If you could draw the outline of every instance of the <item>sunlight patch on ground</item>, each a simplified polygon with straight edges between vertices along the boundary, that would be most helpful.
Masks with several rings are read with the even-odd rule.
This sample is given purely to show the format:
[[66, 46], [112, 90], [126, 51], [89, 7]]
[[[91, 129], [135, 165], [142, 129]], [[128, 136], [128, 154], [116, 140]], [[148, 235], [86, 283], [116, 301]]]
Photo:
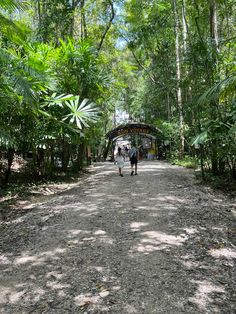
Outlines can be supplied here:
[[76, 239], [75, 240], [71, 240], [67, 242], [67, 244], [69, 247], [73, 247], [82, 243], [78, 242], [80, 241]]
[[166, 170], [166, 166], [167, 165], [163, 164], [164, 165], [160, 164], [155, 165], [151, 164], [151, 165], [146, 161], [144, 162], [142, 162], [141, 165], [142, 169], [148, 170], [152, 169], [150, 170], [154, 169], [152, 170], [162, 169]]
[[212, 200], [218, 203], [222, 203], [223, 201], [223, 199], [215, 198]]
[[161, 232], [155, 231], [146, 231], [141, 234], [147, 237], [142, 240], [142, 242], [156, 241], [158, 243], [172, 245], [180, 245], [187, 240], [187, 236], [183, 234], [178, 236], [169, 235]]
[[214, 249], [210, 250], [210, 253], [213, 257], [218, 258], [225, 257], [223, 258], [230, 259], [235, 259], [236, 257], [236, 250], [235, 250], [228, 248], [223, 248], [219, 249]]
[[114, 291], [118, 291], [122, 288], [119, 286], [113, 286], [112, 289]]
[[25, 264], [27, 263], [39, 261], [44, 261], [45, 259], [40, 258], [36, 255], [37, 256], [26, 256], [28, 255], [17, 258], [14, 264], [17, 265]]
[[4, 222], [5, 225], [16, 224], [23, 223], [25, 219], [24, 217], [22, 217], [12, 220]]
[[84, 242], [95, 242], [96, 240], [96, 238], [94, 237], [86, 237], [81, 240]]
[[16, 258], [14, 265], [20, 265], [29, 263], [33, 263], [34, 267], [36, 265], [39, 265], [45, 262], [47, 258], [51, 258], [52, 257], [55, 259], [57, 259], [56, 255], [65, 253], [66, 251], [66, 249], [56, 248], [55, 250], [49, 251], [44, 252], [37, 255], [28, 255], [24, 253], [21, 257]]
[[15, 293], [10, 295], [9, 298], [10, 303], [15, 303], [19, 301], [26, 291], [24, 289], [23, 291], [15, 292]]
[[187, 269], [198, 268], [199, 266], [199, 262], [187, 260], [185, 261], [181, 261], [181, 262]]
[[146, 254], [156, 251], [161, 250], [168, 248], [172, 246], [177, 246], [181, 245], [186, 241], [188, 237], [186, 235], [182, 234], [178, 236], [170, 235], [161, 232], [155, 231], [145, 231], [147, 232], [143, 232], [140, 234], [144, 237], [140, 240], [140, 243], [133, 248], [130, 252], [138, 252]]
[[198, 268], [200, 264], [199, 262], [195, 260], [195, 256], [192, 254], [186, 254], [188, 255], [181, 256], [180, 262], [188, 269], [194, 268]]
[[12, 303], [17, 303], [22, 297], [25, 293], [26, 292], [25, 290], [19, 291], [14, 290], [16, 289], [11, 289], [8, 287], [0, 287], [0, 304], [7, 303], [7, 302]]
[[185, 228], [183, 229], [186, 233], [190, 235], [194, 234], [198, 232], [196, 228], [190, 228], [192, 227], [188, 228]]
[[33, 294], [32, 299], [33, 302], [38, 302], [41, 298], [43, 296], [46, 294], [46, 291], [40, 288], [34, 288], [36, 289], [32, 289], [34, 290], [30, 292]]
[[100, 172], [96, 174], [93, 175], [93, 177], [98, 177], [98, 178], [102, 176], [106, 176], [110, 174], [114, 174], [115, 169], [116, 170], [115, 166], [114, 169], [110, 170], [106, 170], [102, 172]]
[[101, 266], [94, 266], [94, 268], [97, 272], [101, 273], [104, 272], [105, 268]]
[[100, 298], [98, 295], [93, 295], [90, 293], [86, 293], [88, 294], [81, 294], [75, 297], [74, 300], [76, 304], [77, 305], [82, 307], [90, 304], [98, 303]]
[[53, 290], [58, 290], [71, 287], [71, 285], [67, 284], [62, 284], [57, 281], [47, 281], [46, 284], [47, 287], [52, 289]]
[[212, 300], [210, 296], [210, 294], [215, 293], [224, 293], [225, 291], [223, 287], [217, 286], [212, 283], [205, 280], [203, 281], [199, 281], [193, 282], [198, 284], [198, 288], [194, 296], [190, 298], [189, 297], [189, 301], [197, 305], [199, 309], [203, 311], [207, 311], [206, 306], [207, 308], [207, 304], [212, 302]]
[[130, 224], [130, 227], [132, 231], [137, 231], [141, 230], [141, 226], [142, 227], [149, 225], [149, 223], [141, 222], [134, 222]]
[[[69, 235], [68, 233], [67, 237], [70, 239], [77, 240], [73, 238], [78, 238], [81, 234], [81, 236], [84, 235], [90, 235], [91, 233], [90, 231], [86, 230], [74, 229], [70, 229], [72, 230], [68, 230]], [[69, 241], [70, 242], [73, 240]]]
[[151, 199], [164, 202], [167, 201], [172, 201], [181, 203], [185, 203], [187, 201], [184, 199], [178, 198], [180, 197], [165, 195], [167, 196], [158, 196], [155, 198], [151, 198], [149, 199], [153, 200]]
[[0, 265], [6, 265], [11, 264], [11, 262], [7, 256], [3, 254], [1, 254], [0, 257]]
[[103, 236], [99, 238], [98, 239], [98, 240], [100, 243], [112, 245], [114, 242], [115, 241], [111, 238], [107, 236]]
[[[68, 230], [69, 234], [68, 236], [69, 238], [72, 237], [76, 236], [82, 233], [87, 232], [79, 229], [77, 230]], [[88, 230], [87, 233], [89, 233]]]
[[81, 307], [85, 307], [86, 306], [95, 304], [101, 302], [103, 298], [107, 297], [110, 293], [108, 290], [102, 290], [96, 294], [88, 293], [79, 295], [74, 298], [75, 304]]
[[104, 235], [107, 233], [103, 230], [98, 230], [94, 232], [94, 235]]
[[67, 245], [72, 247], [76, 245], [81, 245], [87, 242], [93, 243], [97, 241], [98, 242], [111, 245], [115, 242], [114, 241], [111, 237], [107, 236], [105, 231], [100, 229], [97, 230], [93, 232], [93, 233], [89, 231], [77, 230], [69, 230], [69, 234], [67, 238], [72, 239], [67, 242]]

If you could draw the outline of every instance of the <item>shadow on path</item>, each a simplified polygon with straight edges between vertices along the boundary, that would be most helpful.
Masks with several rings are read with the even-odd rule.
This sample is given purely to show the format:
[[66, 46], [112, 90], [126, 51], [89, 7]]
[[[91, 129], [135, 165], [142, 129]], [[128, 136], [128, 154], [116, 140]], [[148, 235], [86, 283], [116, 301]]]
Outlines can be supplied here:
[[128, 163], [123, 178], [118, 176], [113, 164], [105, 163], [96, 165], [94, 173], [84, 180], [83, 184], [59, 195], [38, 207], [33, 211], [12, 221], [7, 221], [1, 225], [0, 286], [0, 313], [138, 313], [142, 314], [161, 313], [234, 313], [233, 292], [235, 280], [233, 269], [236, 253], [232, 238], [235, 234], [234, 219], [231, 214], [232, 204], [221, 196], [216, 196], [195, 186], [192, 172], [183, 168], [169, 165], [168, 163], [154, 161], [139, 163], [139, 176], [130, 176]]

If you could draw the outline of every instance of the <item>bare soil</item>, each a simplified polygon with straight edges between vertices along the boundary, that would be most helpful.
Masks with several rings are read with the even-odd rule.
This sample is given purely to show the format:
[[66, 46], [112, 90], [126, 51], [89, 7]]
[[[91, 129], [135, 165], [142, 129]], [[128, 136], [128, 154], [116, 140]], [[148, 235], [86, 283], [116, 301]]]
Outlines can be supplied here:
[[161, 313], [179, 314], [184, 313], [194, 314], [201, 313], [235, 313], [235, 270], [234, 265], [236, 257], [235, 238], [236, 229], [235, 220], [236, 203], [234, 199], [197, 184], [193, 171], [163, 162], [151, 161], [138, 164], [138, 176], [131, 176], [128, 161], [124, 170], [124, 177], [120, 177], [115, 166], [110, 163], [98, 163], [90, 168], [90, 174], [85, 176], [76, 183], [62, 187], [54, 194], [34, 199], [35, 203], [28, 202], [18, 203], [20, 211], [14, 208], [14, 215], [5, 215], [0, 226], [0, 313], [8, 314], [39, 313], [51, 314], [78, 313], [138, 313], [142, 314]]

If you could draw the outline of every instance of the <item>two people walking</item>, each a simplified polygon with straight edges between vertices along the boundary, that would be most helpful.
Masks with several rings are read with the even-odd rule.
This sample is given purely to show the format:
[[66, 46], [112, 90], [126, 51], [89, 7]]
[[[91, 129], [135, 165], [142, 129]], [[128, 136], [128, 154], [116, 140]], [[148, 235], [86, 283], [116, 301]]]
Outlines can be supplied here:
[[[129, 155], [131, 167], [131, 176], [133, 175], [137, 175], [137, 171], [138, 155], [138, 151], [135, 146], [132, 146], [130, 150], [129, 151]], [[118, 147], [118, 151], [115, 158], [115, 161], [117, 165], [119, 171], [119, 175], [123, 177], [123, 173], [122, 170], [124, 166], [125, 156], [125, 155], [120, 147]]]

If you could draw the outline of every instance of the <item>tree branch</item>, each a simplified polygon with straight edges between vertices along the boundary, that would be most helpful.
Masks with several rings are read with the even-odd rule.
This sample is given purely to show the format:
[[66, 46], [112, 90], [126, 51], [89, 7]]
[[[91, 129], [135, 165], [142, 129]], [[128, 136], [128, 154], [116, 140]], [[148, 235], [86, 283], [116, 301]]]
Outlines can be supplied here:
[[74, 0], [72, 3], [72, 8], [74, 9], [80, 2], [80, 0]]
[[111, 8], [111, 16], [107, 25], [103, 33], [97, 49], [98, 51], [98, 53], [101, 49], [105, 38], [112, 24], [112, 22], [115, 16], [115, 12], [113, 4], [114, 3], [110, 0], [108, 0], [109, 4]]

